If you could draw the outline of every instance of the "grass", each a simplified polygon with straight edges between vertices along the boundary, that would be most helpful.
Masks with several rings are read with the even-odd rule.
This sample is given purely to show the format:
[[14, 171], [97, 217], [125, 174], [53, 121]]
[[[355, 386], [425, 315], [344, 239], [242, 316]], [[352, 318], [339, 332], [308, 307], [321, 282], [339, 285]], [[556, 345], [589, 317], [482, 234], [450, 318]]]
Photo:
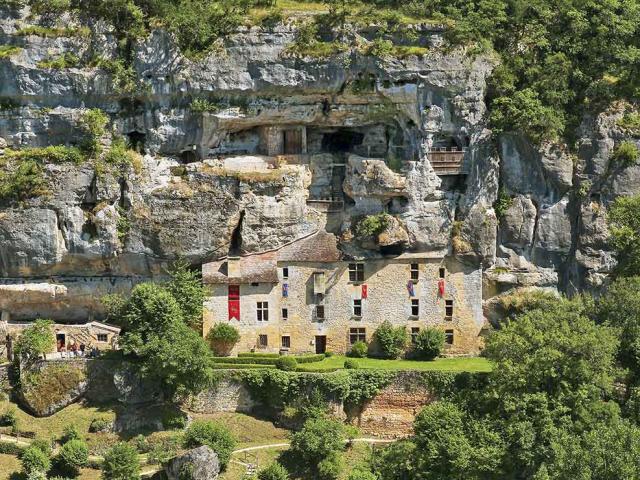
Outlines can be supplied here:
[[[461, 357], [457, 358], [439, 358], [433, 361], [427, 361], [405, 360], [401, 359], [395, 360], [388, 360], [368, 358], [361, 358], [355, 359], [360, 369], [374, 369], [399, 371], [404, 370], [435, 371], [466, 372], [487, 372], [491, 371], [491, 364], [487, 359], [480, 357]], [[347, 356], [335, 355], [320, 362], [308, 364], [299, 365], [298, 370], [303, 371], [308, 370], [312, 371], [325, 370], [342, 369]]]
[[218, 413], [214, 414], [192, 414], [193, 418], [199, 419], [214, 420], [221, 422], [233, 433], [238, 442], [237, 448], [242, 448], [273, 443], [282, 443], [288, 441], [288, 430], [275, 426], [270, 420], [265, 420], [241, 413]]
[[33, 25], [31, 26], [23, 27], [16, 32], [16, 35], [23, 36], [28, 36], [32, 35], [49, 38], [66, 37], [72, 37], [76, 36], [81, 37], [88, 37], [92, 32], [86, 27], [77, 28], [69, 27], [45, 27], [37, 25]]
[[8, 58], [19, 53], [22, 49], [22, 48], [16, 46], [10, 45], [0, 45], [0, 59], [7, 58]]

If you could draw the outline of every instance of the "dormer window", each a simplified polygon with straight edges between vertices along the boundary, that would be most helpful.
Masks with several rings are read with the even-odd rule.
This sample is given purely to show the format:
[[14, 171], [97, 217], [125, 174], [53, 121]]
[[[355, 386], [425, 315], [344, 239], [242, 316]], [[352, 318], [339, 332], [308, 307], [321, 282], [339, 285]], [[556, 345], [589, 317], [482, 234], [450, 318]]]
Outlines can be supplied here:
[[349, 273], [349, 282], [364, 282], [364, 263], [351, 263], [348, 265]]

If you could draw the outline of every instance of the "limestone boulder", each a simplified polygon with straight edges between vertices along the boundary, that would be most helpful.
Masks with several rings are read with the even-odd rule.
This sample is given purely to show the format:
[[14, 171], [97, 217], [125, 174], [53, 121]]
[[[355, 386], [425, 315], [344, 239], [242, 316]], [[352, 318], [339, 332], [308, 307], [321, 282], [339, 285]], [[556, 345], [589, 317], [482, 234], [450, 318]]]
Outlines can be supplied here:
[[220, 467], [218, 456], [209, 446], [201, 446], [171, 459], [165, 467], [165, 470], [168, 480], [180, 480], [185, 478], [189, 478], [195, 480], [215, 480], [219, 477]]

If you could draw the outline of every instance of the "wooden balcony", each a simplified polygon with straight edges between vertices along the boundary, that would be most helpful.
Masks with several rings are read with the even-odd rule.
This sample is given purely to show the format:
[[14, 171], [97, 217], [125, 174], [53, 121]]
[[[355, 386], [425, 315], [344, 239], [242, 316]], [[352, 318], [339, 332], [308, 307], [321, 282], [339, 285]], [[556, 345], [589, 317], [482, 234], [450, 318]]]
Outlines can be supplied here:
[[428, 159], [436, 174], [440, 176], [453, 175], [458, 175], [467, 173], [464, 169], [464, 157], [467, 149], [447, 148], [434, 148], [428, 152]]

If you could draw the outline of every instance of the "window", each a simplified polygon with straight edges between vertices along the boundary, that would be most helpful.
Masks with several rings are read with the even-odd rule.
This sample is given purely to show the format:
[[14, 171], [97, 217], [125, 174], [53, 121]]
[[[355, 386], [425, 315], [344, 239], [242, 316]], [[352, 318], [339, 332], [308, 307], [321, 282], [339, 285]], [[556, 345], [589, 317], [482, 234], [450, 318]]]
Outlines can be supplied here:
[[281, 348], [290, 348], [291, 342], [290, 336], [282, 336], [281, 339]]
[[324, 320], [325, 316], [325, 312], [324, 305], [316, 305], [315, 308], [315, 315], [316, 319], [320, 320]]
[[258, 340], [258, 346], [261, 347], [267, 347], [268, 345], [268, 336], [266, 335], [264, 335], [260, 334]]
[[257, 320], [260, 321], [267, 321], [269, 320], [268, 307], [268, 302], [257, 302]]
[[325, 277], [324, 272], [316, 272], [313, 274], [314, 288], [314, 294], [317, 295], [324, 295], [326, 290], [325, 283]]
[[445, 330], [445, 343], [449, 345], [452, 345], [454, 341], [454, 331], [452, 330]]
[[446, 270], [444, 267], [440, 267], [439, 270], [439, 278], [445, 278]]
[[281, 313], [282, 320], [288, 320], [288, 309], [286, 308], [282, 308]]
[[350, 328], [349, 337], [350, 344], [352, 345], [359, 341], [364, 342], [366, 342], [366, 329], [364, 328]]
[[108, 335], [103, 333], [99, 333], [98, 335], [97, 333], [97, 341], [100, 342], [107, 342], [108, 340]]
[[445, 303], [445, 319], [451, 320], [453, 316], [453, 300], [446, 300]]
[[283, 267], [282, 270], [282, 278], [284, 279], [288, 279], [289, 277], [289, 271], [288, 267]]
[[419, 279], [419, 264], [415, 263], [412, 263], [410, 267], [410, 279], [413, 281], [418, 281]]
[[420, 328], [418, 327], [412, 327], [411, 330], [411, 340], [412, 344], [415, 344], [417, 341], [417, 337], [420, 331]]
[[411, 316], [416, 317], [420, 316], [419, 315], [419, 299], [411, 299]]
[[253, 282], [252, 281], [251, 286], [256, 287], [260, 286], [259, 285], [259, 283], [257, 282]]
[[360, 282], [364, 281], [364, 263], [351, 263], [348, 265], [349, 271], [349, 282]]
[[353, 316], [357, 317], [361, 317], [362, 315], [362, 300], [360, 299], [353, 299]]

